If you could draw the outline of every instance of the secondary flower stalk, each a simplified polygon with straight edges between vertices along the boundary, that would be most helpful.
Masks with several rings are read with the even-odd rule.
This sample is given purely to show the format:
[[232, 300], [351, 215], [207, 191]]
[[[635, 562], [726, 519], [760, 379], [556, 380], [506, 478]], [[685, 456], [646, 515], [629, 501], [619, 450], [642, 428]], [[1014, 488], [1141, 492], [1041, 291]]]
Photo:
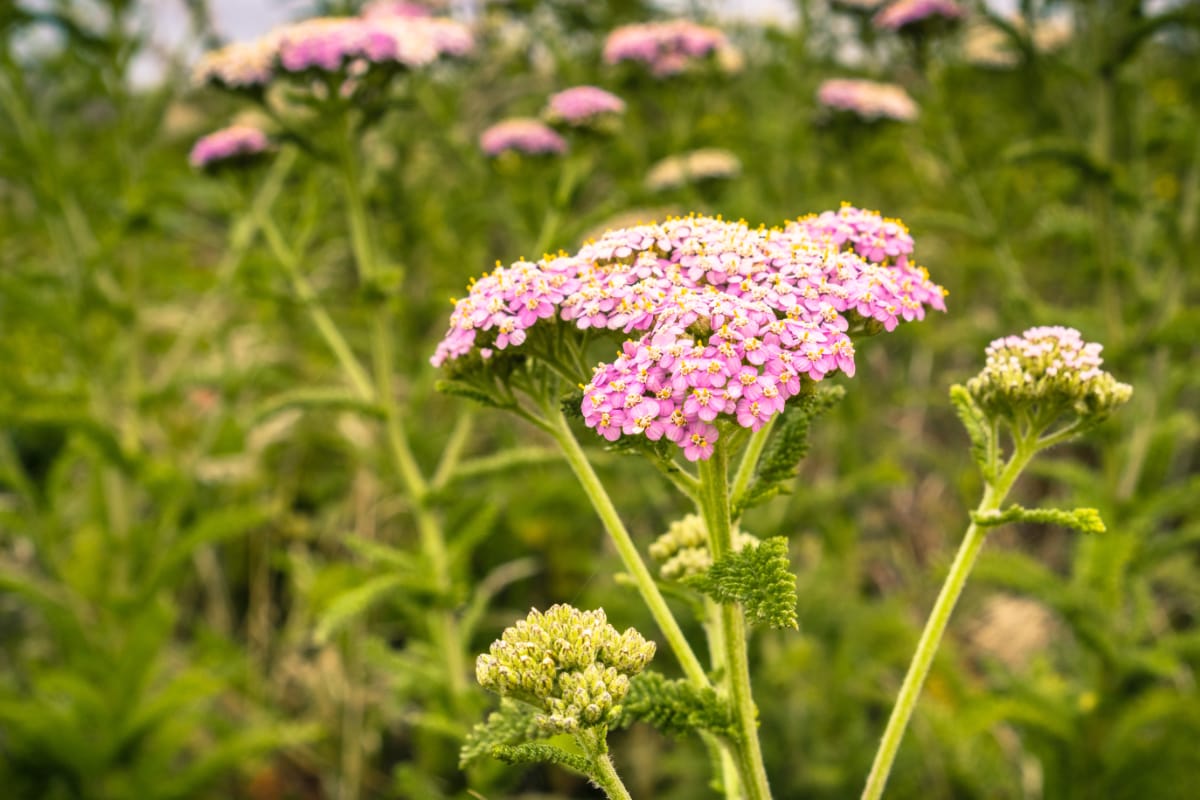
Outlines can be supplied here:
[[[866, 782], [862, 800], [877, 800], [881, 797], [901, 742], [953, 610], [984, 543], [988, 527], [1010, 520], [1053, 521], [1096, 532], [1104, 529], [1094, 509], [1078, 509], [1072, 512], [1022, 509], [1019, 505], [1001, 513], [1001, 505], [1022, 471], [1039, 452], [1093, 427], [1130, 398], [1133, 389], [1100, 369], [1100, 344], [1084, 342], [1078, 330], [1061, 327], [1038, 327], [990, 343], [985, 369], [965, 385], [952, 388], [951, 397], [971, 438], [975, 459], [985, 479], [984, 492], [921, 636]], [[1011, 442], [1011, 454], [1005, 459], [1002, 454], [1002, 434]]]

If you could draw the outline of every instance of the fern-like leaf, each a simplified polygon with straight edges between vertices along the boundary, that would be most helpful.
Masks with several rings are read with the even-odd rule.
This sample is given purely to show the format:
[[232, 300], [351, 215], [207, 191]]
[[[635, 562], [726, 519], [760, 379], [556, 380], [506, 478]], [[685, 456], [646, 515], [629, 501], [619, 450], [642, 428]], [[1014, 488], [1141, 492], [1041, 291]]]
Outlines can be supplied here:
[[618, 726], [625, 727], [635, 722], [645, 722], [665, 734], [680, 736], [692, 731], [706, 730], [726, 738], [737, 736], [737, 728], [730, 709], [711, 687], [697, 687], [684, 680], [671, 680], [656, 672], [648, 671], [635, 676], [631, 681], [629, 693], [622, 702]]
[[733, 500], [733, 515], [736, 520], [746, 509], [760, 504], [778, 493], [791, 491], [787, 484], [794, 478], [797, 467], [808, 451], [808, 435], [812, 421], [840, 401], [844, 395], [844, 389], [839, 386], [817, 388], [813, 393], [795, 398], [777, 421], [758, 464], [754, 479], [744, 493]]
[[1103, 533], [1107, 529], [1098, 511], [1093, 508], [1079, 508], [1071, 510], [1057, 509], [1027, 509], [1018, 505], [1013, 505], [1004, 510], [971, 514], [975, 523], [983, 527], [992, 527], [1014, 522], [1027, 522], [1060, 526], [1076, 530], [1082, 533]]
[[956, 384], [950, 388], [950, 400], [970, 439], [972, 456], [986, 480], [991, 481], [994, 477], [994, 470], [990, 454], [993, 446], [991, 429], [985, 415], [972, 398], [964, 386]]
[[491, 754], [494, 758], [509, 764], [551, 763], [568, 769], [589, 778], [593, 775], [593, 765], [587, 758], [552, 745], [541, 743], [524, 743], [516, 745], [497, 745], [492, 748]]
[[491, 713], [484, 722], [477, 724], [468, 734], [460, 751], [460, 768], [464, 768], [484, 756], [492, 756], [495, 748], [504, 746], [509, 747], [540, 738], [545, 735], [534, 721], [535, 713], [532, 708], [509, 699], [503, 699], [497, 711]]
[[796, 579], [790, 568], [786, 537], [772, 537], [755, 546], [748, 546], [717, 561], [704, 573], [688, 578], [685, 582], [690, 586], [722, 603], [741, 603], [750, 624], [766, 623], [774, 628], [798, 628], [796, 609], [797, 602]]

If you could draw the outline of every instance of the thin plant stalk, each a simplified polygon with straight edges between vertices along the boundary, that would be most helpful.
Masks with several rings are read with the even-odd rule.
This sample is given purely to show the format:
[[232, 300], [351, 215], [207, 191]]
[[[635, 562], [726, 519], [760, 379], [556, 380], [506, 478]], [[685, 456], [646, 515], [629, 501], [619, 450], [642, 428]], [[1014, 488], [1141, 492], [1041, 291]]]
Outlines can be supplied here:
[[160, 362], [158, 368], [148, 383], [151, 389], [160, 389], [169, 384], [178, 370], [187, 363], [200, 334], [226, 302], [225, 289], [233, 278], [261, 228], [263, 220], [281, 192], [284, 180], [295, 163], [297, 152], [294, 148], [285, 148], [275, 159], [266, 177], [250, 202], [251, 213], [242, 216], [235, 222], [229, 238], [229, 244], [215, 270], [216, 284], [212, 293], [206, 295], [197, 311], [187, 317], [178, 336]]
[[[445, 536], [439, 517], [429, 506], [430, 487], [411, 449], [394, 389], [392, 317], [387, 302], [376, 302], [372, 310], [371, 345], [374, 374], [374, 392], [384, 414], [386, 438], [393, 461], [410, 499], [423, 555], [429, 562], [436, 587], [444, 597], [450, 596], [453, 587]], [[348, 141], [345, 162], [347, 213], [353, 252], [361, 280], [369, 286], [376, 275], [376, 262], [365, 199], [363, 195], [352, 141]], [[455, 708], [468, 691], [466, 663], [463, 642], [453, 610], [443, 609], [433, 613], [435, 623], [432, 629], [437, 647], [445, 658], [452, 703]]]
[[706, 687], [710, 685], [704, 669], [657, 586], [620, 517], [609, 495], [593, 469], [561, 409], [547, 408], [546, 430], [555, 440], [599, 516], [625, 567], [659, 627], [688, 680], [697, 687]]
[[[882, 796], [902, 740], [954, 608], [986, 538], [987, 528], [972, 521], [969, 526], [922, 633], [878, 749], [862, 795], [863, 800], [879, 800]], [[994, 482], [988, 483], [976, 511], [977, 515], [998, 510], [1019, 474], [1039, 448], [1038, 443], [1018, 438], [1013, 456]]]
[[[723, 689], [731, 703], [737, 729], [736, 749], [737, 765], [746, 796], [750, 800], [769, 800], [771, 795], [758, 735], [757, 711], [751, 691], [745, 620], [741, 607], [731, 603], [721, 603], [718, 620], [724, 664]], [[725, 442], [718, 440], [709, 459], [698, 461], [700, 482], [700, 510], [708, 531], [710, 553], [714, 563], [734, 552], [729, 500], [728, 457]]]

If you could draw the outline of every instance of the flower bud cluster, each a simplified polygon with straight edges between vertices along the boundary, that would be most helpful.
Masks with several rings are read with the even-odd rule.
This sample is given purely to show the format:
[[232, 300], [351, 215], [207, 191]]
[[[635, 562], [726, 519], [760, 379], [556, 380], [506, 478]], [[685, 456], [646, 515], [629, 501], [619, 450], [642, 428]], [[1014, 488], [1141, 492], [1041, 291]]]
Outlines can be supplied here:
[[817, 98], [820, 104], [831, 109], [850, 112], [868, 121], [887, 119], [902, 121], [913, 121], [918, 115], [919, 111], [915, 102], [902, 87], [894, 84], [855, 79], [831, 79], [823, 82], [818, 89]]
[[443, 56], [462, 57], [474, 49], [474, 37], [464, 25], [446, 18], [391, 13], [383, 5], [360, 17], [318, 17], [283, 26], [252, 42], [236, 43], [203, 55], [194, 71], [194, 81], [227, 89], [251, 89], [265, 87], [278, 75], [315, 72], [336, 73], [357, 77], [375, 65], [389, 65], [412, 69], [426, 66]]
[[944, 311], [943, 290], [931, 281], [926, 271], [908, 263], [913, 243], [902, 225], [850, 207], [794, 222], [785, 229], [750, 228], [746, 223], [696, 216], [611, 231], [573, 255], [560, 255], [499, 268], [474, 284], [468, 297], [456, 302], [450, 329], [431, 361], [436, 367], [476, 351], [486, 360], [525, 341], [529, 330], [554, 317], [579, 329], [617, 330], [628, 337], [614, 361], [598, 365], [584, 391], [582, 410], [585, 423], [609, 441], [636, 434], [677, 444], [689, 460], [708, 459], [718, 438], [718, 417], [757, 431], [801, 391], [803, 380], [818, 381], [837, 370], [854, 375], [854, 348], [849, 334], [851, 319], [891, 330], [902, 320], [923, 319], [926, 306]]
[[499, 640], [493, 642], [488, 653], [477, 657], [476, 668], [477, 681], [488, 690], [529, 703], [543, 711], [534, 718], [539, 726], [551, 733], [572, 733], [584, 728], [610, 724], [619, 715], [621, 702], [629, 690], [629, 680], [645, 668], [655, 653], [655, 646], [631, 627], [621, 634], [608, 623], [603, 610], [583, 611], [562, 604], [553, 606], [544, 613], [532, 609], [527, 618], [506, 629]]
[[1133, 392], [1130, 386], [1116, 381], [1112, 375], [1102, 370], [1101, 344], [1084, 342], [1079, 331], [1070, 328], [1055, 326], [1030, 328], [1020, 336], [1010, 336], [993, 341], [986, 350], [986, 365], [982, 372], [967, 383], [967, 390], [978, 405], [989, 415], [1013, 418], [1020, 413], [1032, 411], [1041, 416], [1073, 413], [1081, 417], [1100, 417], [1127, 401]]
[[685, 72], [710, 55], [719, 55], [730, 48], [729, 41], [723, 32], [718, 29], [697, 24], [687, 20], [666, 21], [626, 25], [613, 30], [607, 37], [603, 53], [605, 62], [614, 65], [624, 61], [638, 62], [648, 67], [655, 76], [664, 77]]
[[[690, 576], [702, 574], [712, 566], [712, 557], [707, 545], [707, 532], [703, 521], [697, 514], [689, 514], [679, 520], [672, 522], [667, 531], [656, 539], [649, 547], [649, 554], [659, 565], [659, 574], [664, 579], [678, 581]], [[757, 545], [759, 540], [751, 534], [735, 531], [733, 537], [733, 549], [738, 552], [747, 546]]]

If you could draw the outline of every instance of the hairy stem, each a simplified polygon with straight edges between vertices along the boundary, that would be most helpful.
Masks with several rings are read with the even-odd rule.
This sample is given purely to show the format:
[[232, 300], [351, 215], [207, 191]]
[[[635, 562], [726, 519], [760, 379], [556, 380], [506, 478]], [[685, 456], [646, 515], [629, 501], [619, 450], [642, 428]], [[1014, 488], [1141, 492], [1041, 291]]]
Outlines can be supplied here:
[[610, 800], [632, 800], [631, 796], [615, 769], [603, 733], [593, 733], [577, 737], [580, 743], [589, 755], [593, 763], [593, 770], [590, 776], [603, 791]]
[[[750, 800], [767, 800], [771, 795], [758, 736], [757, 710], [751, 691], [745, 619], [741, 608], [735, 604], [721, 604], [719, 617], [725, 669], [722, 679], [722, 688], [732, 702], [738, 733], [736, 752], [739, 773], [746, 795]], [[710, 552], [714, 563], [733, 552], [728, 476], [728, 456], [724, 442], [718, 440], [710, 458], [699, 462], [700, 490], [700, 509], [708, 531]]]
[[750, 436], [737, 469], [728, 495], [732, 500], [736, 501], [742, 498], [749, 487], [777, 417], [777, 415]]
[[688, 680], [697, 687], [708, 687], [709, 682], [702, 665], [692, 649], [625, 527], [610, 497], [593, 469], [561, 410], [547, 404], [545, 428], [555, 440], [583, 488], [615, 546], [622, 562], [667, 641]]
[[[923, 631], [878, 749], [862, 796], [863, 800], [877, 800], [881, 798], [905, 732], [941, 641], [951, 615], [985, 540], [987, 529], [971, 521]], [[1026, 440], [1018, 440], [1014, 454], [1005, 468], [994, 481], [987, 484], [976, 513], [997, 511], [1016, 479], [1035, 452], [1035, 447]]]

